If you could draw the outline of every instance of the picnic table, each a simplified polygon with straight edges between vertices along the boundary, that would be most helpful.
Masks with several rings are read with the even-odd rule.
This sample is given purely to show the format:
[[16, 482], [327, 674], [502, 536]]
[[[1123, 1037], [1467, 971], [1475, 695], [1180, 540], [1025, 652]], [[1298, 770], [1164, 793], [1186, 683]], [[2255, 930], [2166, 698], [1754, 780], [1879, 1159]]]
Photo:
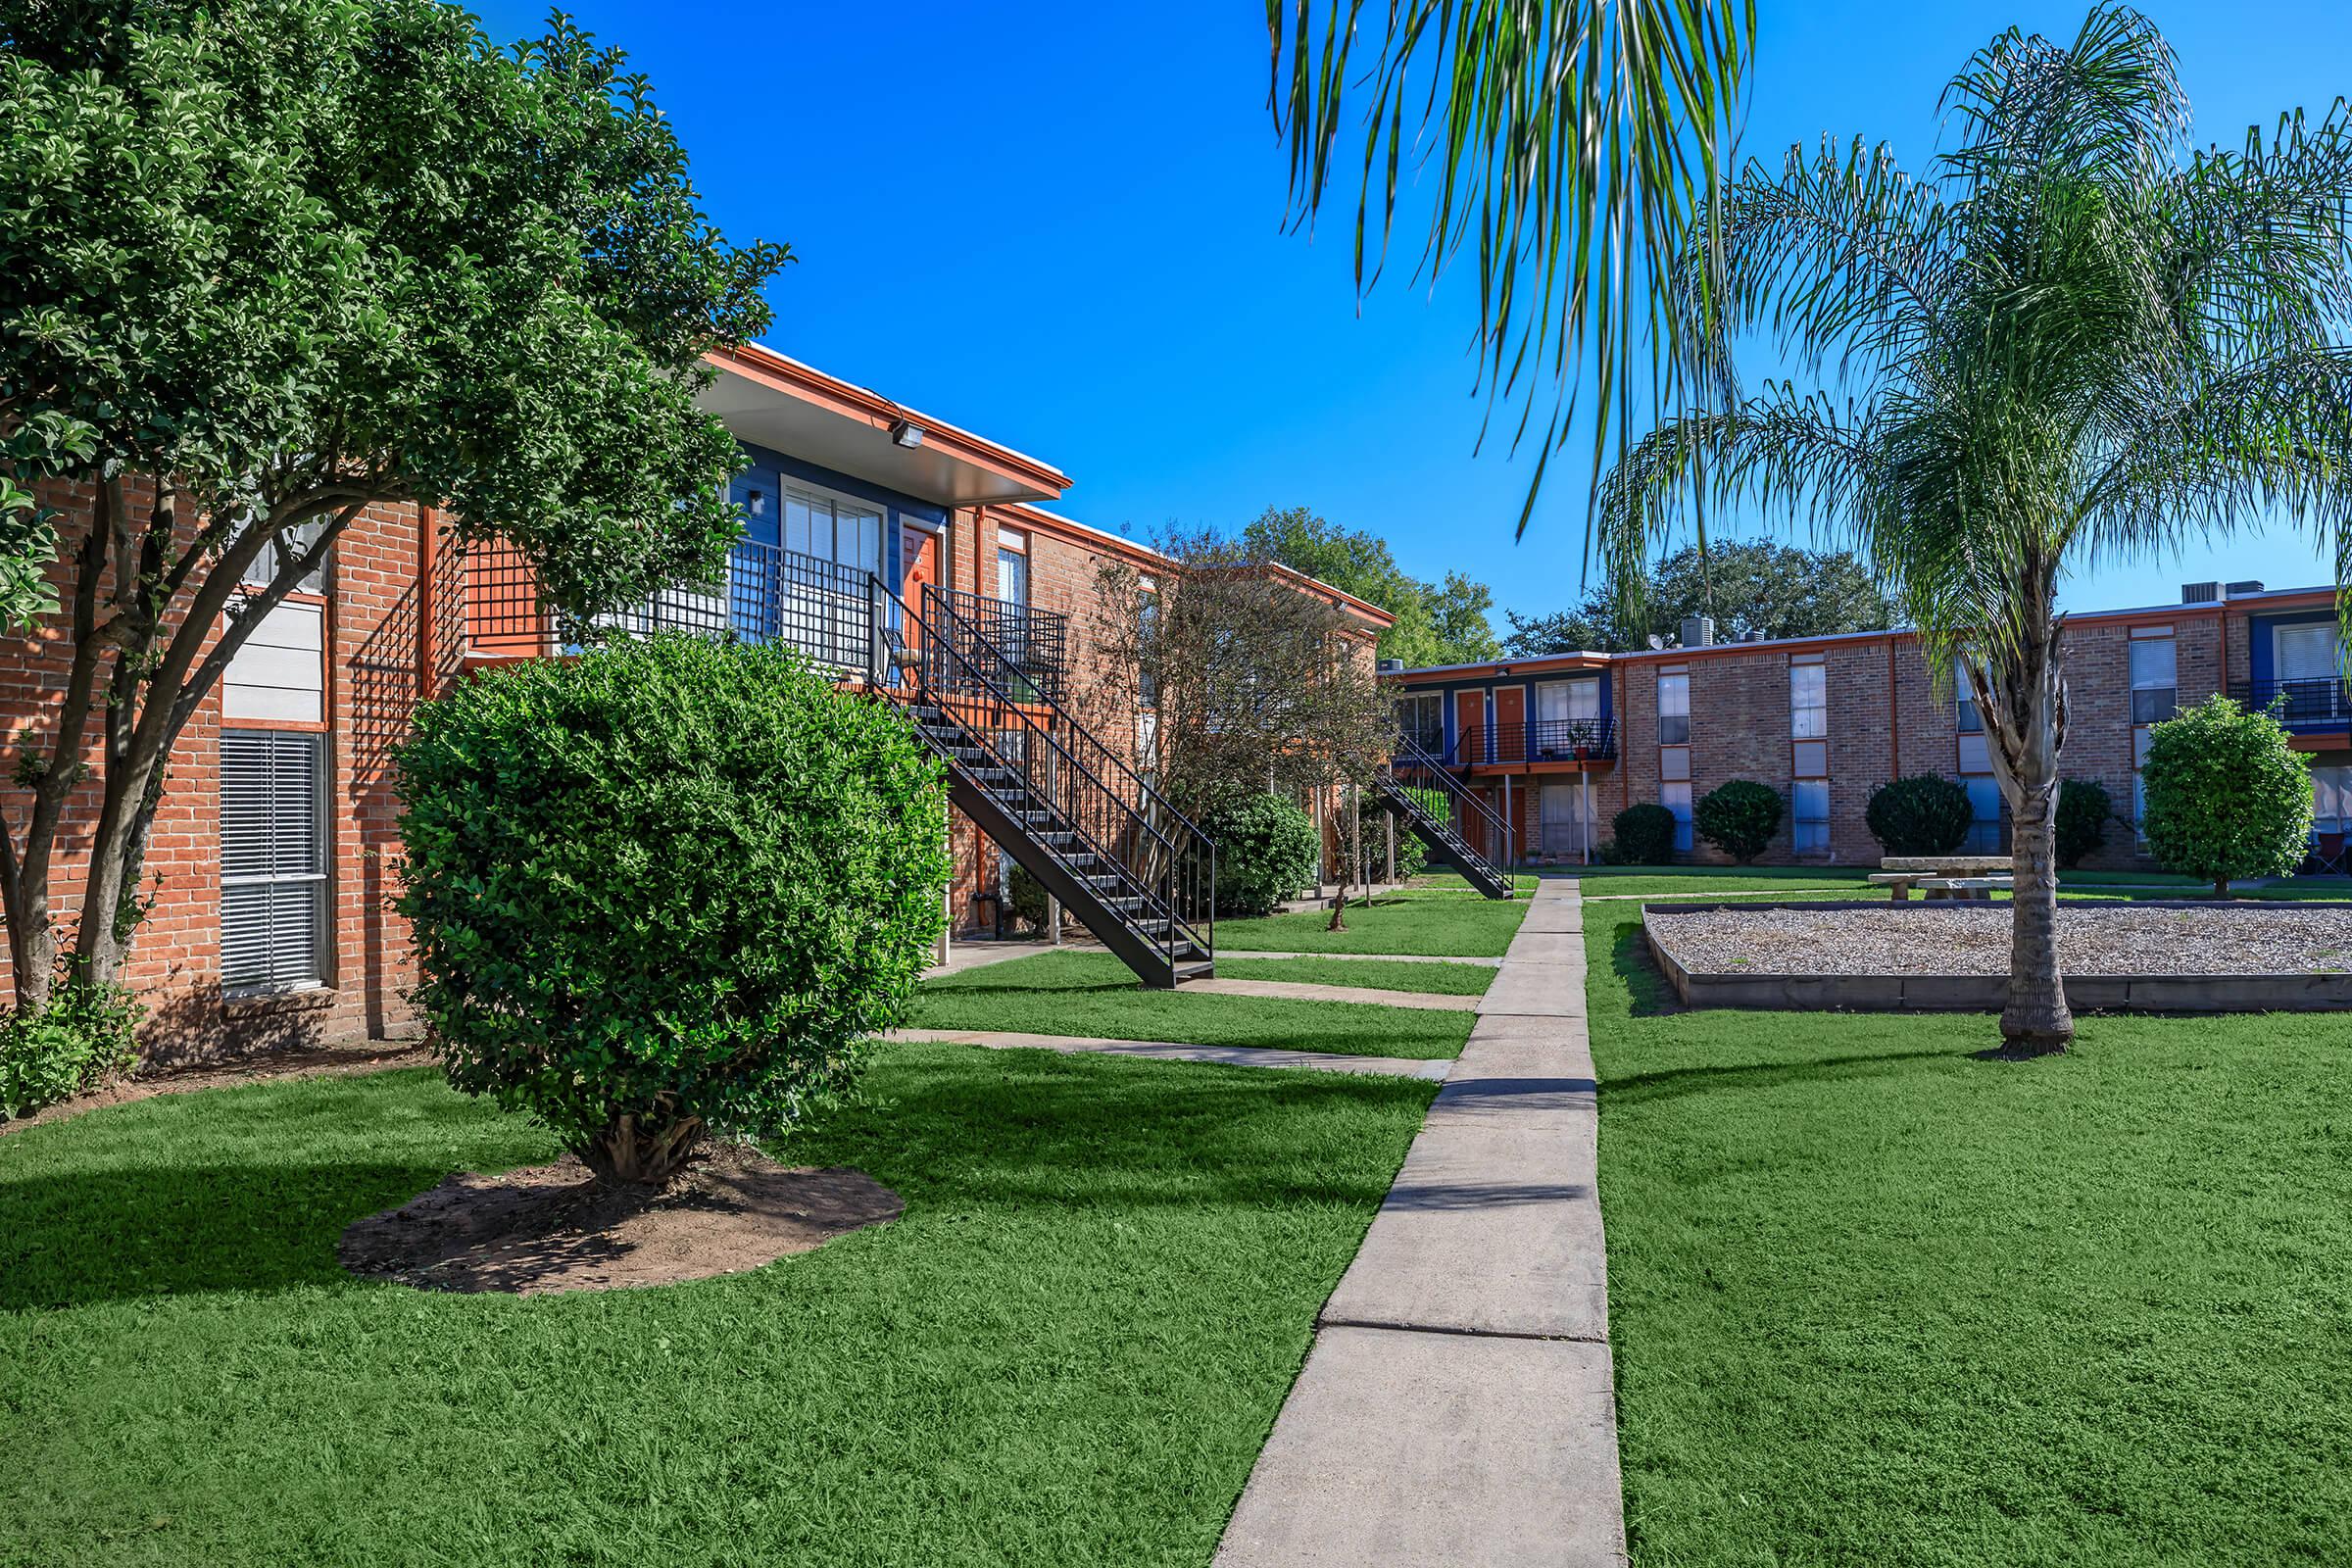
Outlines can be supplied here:
[[1922, 889], [1925, 899], [1988, 900], [1993, 891], [2013, 888], [2013, 859], [2009, 857], [1888, 857], [1882, 859], [1882, 871], [1869, 876], [1870, 883], [1888, 887], [1891, 903], [1907, 902], [1913, 887]]

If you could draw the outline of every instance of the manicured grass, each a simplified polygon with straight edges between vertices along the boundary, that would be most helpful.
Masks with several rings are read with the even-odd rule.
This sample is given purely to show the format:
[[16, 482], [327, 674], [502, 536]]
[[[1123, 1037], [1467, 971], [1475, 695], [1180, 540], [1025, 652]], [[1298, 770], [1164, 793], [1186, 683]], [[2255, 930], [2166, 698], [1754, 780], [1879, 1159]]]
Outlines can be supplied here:
[[1587, 906], [1593, 1039], [1602, 1089], [1599, 1148], [1629, 1524], [1636, 1565], [2168, 1564], [2340, 1561], [2352, 1526], [2352, 1021], [2327, 1015], [2179, 1019], [2085, 1017], [2071, 1054], [2026, 1064], [1976, 1059], [1998, 1036], [1988, 1016], [1667, 1012], [1664, 988], [1639, 953], [1638, 905]]
[[1250, 950], [1471, 956], [1500, 956], [1506, 950], [1529, 906], [1525, 902], [1409, 895], [1384, 895], [1368, 903], [1352, 903], [1346, 912], [1347, 931], [1335, 934], [1328, 931], [1328, 908], [1247, 920], [1218, 920], [1215, 930], [1219, 955]]
[[1496, 976], [1496, 969], [1480, 964], [1386, 961], [1376, 958], [1252, 958], [1228, 955], [1219, 957], [1216, 968], [1219, 977], [1285, 981], [1460, 996], [1482, 996]]
[[[1447, 893], [1483, 897], [1483, 892], [1473, 887], [1460, 873], [1452, 871], [1431, 871], [1415, 876], [1401, 892], [1407, 896], [1417, 893]], [[1519, 896], [1524, 897], [1533, 892], [1541, 882], [1541, 876], [1525, 872], [1514, 875], [1513, 884]]]
[[1587, 897], [1631, 896], [1662, 896], [1692, 893], [1715, 893], [1775, 888], [1785, 884], [1793, 888], [1868, 887], [1867, 877], [1877, 867], [1749, 866], [1684, 866], [1650, 867], [1590, 867], [1579, 872]]
[[1115, 956], [1099, 953], [1054, 952], [973, 969], [922, 984], [906, 1021], [910, 1026], [941, 1029], [988, 1030], [1419, 1058], [1454, 1057], [1468, 1039], [1472, 1013], [1402, 1009], [1367, 1004], [1243, 997], [1145, 989]]
[[343, 1276], [332, 1248], [349, 1221], [416, 1195], [453, 1168], [494, 1169], [550, 1155], [548, 1138], [417, 1071], [151, 1100], [0, 1139], [0, 1562], [50, 1565], [791, 1563], [797, 1565], [1205, 1564], [1307, 1346], [1314, 1314], [1351, 1256], [1422, 1116], [1433, 1087], [1415, 1081], [894, 1046], [868, 1075], [869, 1100], [778, 1152], [791, 1162], [861, 1166], [906, 1199], [902, 1220], [751, 1273], [662, 1289], [530, 1298], [421, 1293]]

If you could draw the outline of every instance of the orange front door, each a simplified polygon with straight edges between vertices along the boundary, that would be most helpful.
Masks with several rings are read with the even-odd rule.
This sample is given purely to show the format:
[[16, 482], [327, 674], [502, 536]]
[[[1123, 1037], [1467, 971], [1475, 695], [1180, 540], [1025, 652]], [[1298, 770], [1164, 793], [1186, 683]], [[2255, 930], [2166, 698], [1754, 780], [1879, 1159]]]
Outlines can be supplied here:
[[1494, 690], [1495, 729], [1494, 755], [1496, 761], [1514, 762], [1524, 760], [1526, 754], [1525, 746], [1526, 695], [1524, 686], [1506, 686]]
[[[922, 589], [938, 581], [939, 536], [929, 530], [906, 526], [903, 528], [902, 547], [903, 571], [901, 597], [917, 617], [923, 613]], [[910, 625], [905, 630], [909, 645], [919, 644], [919, 625]]]
[[1473, 765], [1487, 760], [1484, 718], [1485, 709], [1485, 695], [1482, 690], [1456, 692], [1455, 698], [1457, 748], [1451, 760], [1460, 765]]

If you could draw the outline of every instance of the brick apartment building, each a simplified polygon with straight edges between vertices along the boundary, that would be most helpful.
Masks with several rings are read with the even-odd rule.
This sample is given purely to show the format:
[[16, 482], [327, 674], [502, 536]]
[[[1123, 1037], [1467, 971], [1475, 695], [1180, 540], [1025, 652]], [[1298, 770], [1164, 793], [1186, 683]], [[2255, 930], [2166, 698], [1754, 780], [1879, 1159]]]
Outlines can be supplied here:
[[[563, 654], [518, 561], [451, 551], [430, 509], [378, 507], [353, 522], [322, 572], [259, 627], [175, 747], [145, 870], [151, 904], [123, 977], [148, 1004], [147, 1047], [160, 1059], [187, 1059], [283, 1045], [412, 1032], [405, 992], [416, 980], [405, 924], [392, 909], [401, 859], [391, 758], [419, 698], [499, 661]], [[1017, 651], [1026, 720], [1047, 729], [1070, 720], [1050, 702], [1084, 680], [1101, 566], [1121, 559], [1148, 572], [1159, 558], [1133, 543], [1043, 509], [1069, 484], [1054, 467], [756, 345], [712, 357], [720, 376], [703, 400], [739, 439], [747, 465], [733, 485], [746, 521], [722, 585], [669, 591], [616, 618], [639, 629], [679, 626], [789, 641], [860, 684], [874, 631], [905, 642], [926, 606]], [[15, 645], [0, 683], [0, 719], [10, 730], [52, 723], [68, 659], [65, 638], [57, 632]], [[956, 865], [950, 919], [957, 929], [992, 919], [1002, 857], [960, 810], [951, 823]], [[70, 935], [99, 797], [94, 779], [75, 796], [63, 839], [53, 908]], [[52, 486], [40, 498], [59, 511], [68, 552], [93, 515], [90, 492]], [[1366, 657], [1387, 614], [1302, 577], [1298, 585], [1345, 607]]]
[[[1706, 623], [1692, 619], [1675, 646], [1624, 654], [1578, 654], [1394, 673], [1401, 730], [1493, 808], [1527, 858], [1576, 863], [1607, 837], [1614, 813], [1641, 801], [1664, 805], [1677, 818], [1679, 851], [1697, 862], [1726, 858], [1690, 833], [1691, 803], [1730, 779], [1757, 780], [1779, 791], [1788, 806], [1766, 861], [1874, 863], [1883, 852], [1863, 819], [1872, 791], [1894, 777], [1926, 772], [1960, 780], [1976, 806], [1975, 848], [2005, 849], [2007, 827], [1977, 716], [1966, 700], [1937, 700], [1917, 639], [1905, 631], [1716, 644]], [[2061, 768], [2066, 777], [2100, 781], [2125, 816], [2136, 820], [2137, 769], [2149, 724], [2220, 690], [2262, 707], [2279, 699], [2297, 749], [2311, 753], [2321, 845], [2339, 852], [2352, 808], [2352, 706], [2340, 677], [2333, 590], [2185, 584], [2180, 604], [2068, 615], [2062, 636], [2070, 717]], [[2120, 869], [2151, 866], [2128, 822], [2116, 824], [2091, 865]]]

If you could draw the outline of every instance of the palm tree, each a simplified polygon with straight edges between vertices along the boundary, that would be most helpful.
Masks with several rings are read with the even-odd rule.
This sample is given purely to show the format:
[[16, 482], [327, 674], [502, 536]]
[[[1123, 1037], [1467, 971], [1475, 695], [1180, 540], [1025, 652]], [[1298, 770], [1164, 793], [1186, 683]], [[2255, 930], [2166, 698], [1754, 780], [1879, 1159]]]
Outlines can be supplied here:
[[[1707, 214], [1722, 268], [1706, 403], [1659, 425], [1602, 482], [1593, 524], [1615, 576], [1629, 584], [1659, 536], [1713, 508], [1743, 504], [1853, 538], [1916, 624], [1938, 683], [1965, 678], [1983, 713], [1993, 769], [2015, 824], [2012, 971], [2000, 1029], [2014, 1054], [2062, 1050], [2074, 1033], [2056, 963], [2053, 825], [2068, 710], [2054, 593], [2068, 571], [2117, 557], [2153, 555], [2276, 514], [2321, 531], [2345, 563], [2352, 480], [2352, 272], [2347, 272], [2352, 131], [2342, 100], [2318, 123], [2293, 114], [2238, 151], [2186, 152], [2188, 114], [2171, 50], [2149, 22], [2126, 9], [2094, 9], [2069, 46], [2009, 30], [1972, 57], [1944, 95], [1958, 136], [1923, 181], [1904, 176], [1882, 150], [1791, 152], [1778, 173], [1751, 164]], [[1782, 380], [1744, 394], [1733, 374], [1732, 341], [1741, 333], [1770, 340], [1815, 386]]]
[[1603, 390], [1592, 427], [1596, 477], [1613, 433], [1621, 450], [1636, 388], [1670, 399], [1694, 337], [1674, 306], [1707, 306], [1704, 290], [1672, 297], [1665, 286], [1690, 219], [1719, 188], [1732, 144], [1732, 121], [1754, 33], [1753, 0], [1391, 0], [1368, 61], [1358, 53], [1361, 0], [1265, 0], [1272, 54], [1271, 111], [1289, 142], [1295, 217], [1311, 222], [1331, 189], [1335, 144], [1344, 125], [1361, 116], [1363, 165], [1356, 205], [1354, 262], [1359, 291], [1377, 279], [1397, 213], [1399, 178], [1429, 162], [1437, 172], [1417, 272], [1432, 277], [1474, 237], [1479, 284], [1479, 377], [1490, 396], [1517, 389], [1524, 398], [1513, 444], [1534, 424], [1545, 388], [1551, 391], [1542, 448], [1518, 524], [1523, 532], [1549, 460], [1574, 424], [1576, 388], [1590, 368]]

